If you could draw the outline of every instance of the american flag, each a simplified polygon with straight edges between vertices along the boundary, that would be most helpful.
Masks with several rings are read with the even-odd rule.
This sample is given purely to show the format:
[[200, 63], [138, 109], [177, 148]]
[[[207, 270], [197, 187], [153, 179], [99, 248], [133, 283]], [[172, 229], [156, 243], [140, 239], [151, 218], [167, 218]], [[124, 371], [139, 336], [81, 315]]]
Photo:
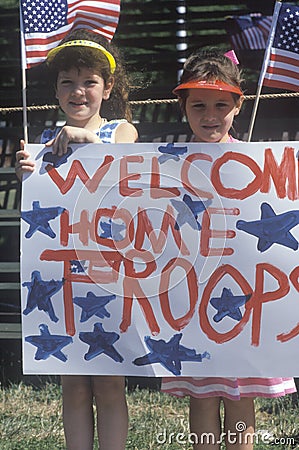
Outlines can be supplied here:
[[22, 61], [23, 67], [28, 68], [43, 61], [46, 57], [49, 50], [58, 45], [62, 38], [71, 30], [79, 28], [84, 28], [101, 34], [109, 40], [111, 40], [115, 32], [118, 22], [120, 11], [120, 0], [109, 0], [105, 1], [95, 0], [21, 0], [20, 6], [21, 33], [23, 42], [22, 57]]
[[253, 13], [248, 15], [228, 17], [225, 22], [226, 30], [230, 38], [232, 47], [236, 50], [260, 50], [265, 49], [272, 22], [272, 16], [265, 16], [259, 13]]
[[263, 85], [276, 88], [285, 89], [298, 92], [299, 90], [299, 7], [292, 4], [281, 3], [278, 13], [273, 42], [271, 46], [270, 55], [266, 68], [263, 81]]

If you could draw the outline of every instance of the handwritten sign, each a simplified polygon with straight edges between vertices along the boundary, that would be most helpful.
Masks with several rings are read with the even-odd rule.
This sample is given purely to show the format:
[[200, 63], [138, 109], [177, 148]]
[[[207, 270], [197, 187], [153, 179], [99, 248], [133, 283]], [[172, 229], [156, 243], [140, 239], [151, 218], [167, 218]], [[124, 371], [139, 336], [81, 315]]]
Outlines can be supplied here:
[[70, 147], [67, 154], [59, 158], [40, 145], [28, 145], [27, 149], [36, 161], [36, 171], [23, 181], [21, 235], [21, 265], [24, 372], [30, 374], [106, 374], [150, 376], [190, 375], [197, 376], [290, 376], [299, 374], [298, 346], [299, 342], [299, 211], [298, 142], [276, 142], [271, 143], [189, 144], [157, 144], [75, 145]]

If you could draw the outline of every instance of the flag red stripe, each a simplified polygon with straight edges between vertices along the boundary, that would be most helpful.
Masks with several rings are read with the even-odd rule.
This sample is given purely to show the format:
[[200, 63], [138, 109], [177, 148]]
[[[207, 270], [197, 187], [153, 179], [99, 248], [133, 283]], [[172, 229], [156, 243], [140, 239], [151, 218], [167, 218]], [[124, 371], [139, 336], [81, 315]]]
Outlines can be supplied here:
[[[120, 1], [118, 0], [110, 0], [107, 2], [99, 1], [97, 2], [102, 5], [101, 6], [102, 9], [106, 9], [110, 13], [115, 10], [114, 9], [110, 9], [109, 6], [110, 4], [118, 6], [120, 5]], [[75, 5], [78, 6], [78, 5], [82, 5], [82, 7], [86, 7], [84, 6], [86, 5], [88, 0], [82, 0], [72, 1], [70, 0], [68, 3], [68, 7], [69, 9]], [[98, 7], [99, 9], [100, 7], [100, 6]], [[108, 6], [103, 6], [106, 5]], [[93, 0], [95, 1], [97, 0]]]
[[284, 56], [280, 54], [276, 53], [271, 53], [270, 60], [274, 62], [279, 62], [288, 64], [293, 65], [299, 67], [299, 59], [297, 59], [291, 56]]
[[[110, 12], [114, 10], [112, 9], [111, 8], [110, 10], [109, 5], [114, 5], [118, 6], [120, 5], [120, 1], [118, 0], [108, 0], [110, 1], [102, 2], [104, 1], [99, 1], [99, 4], [100, 2], [102, 6], [101, 7], [106, 9]], [[69, 3], [69, 7], [73, 6], [75, 4], [83, 4], [87, 3], [87, 0], [79, 0], [72, 2], [71, 0]], [[106, 5], [108, 6], [103, 6]]]
[[[26, 41], [26, 46], [37, 45], [45, 45], [50, 44], [54, 42], [58, 42], [64, 37], [66, 33], [64, 31], [63, 33], [59, 33], [52, 36], [50, 36], [45, 33], [45, 37], [39, 36], [39, 38], [29, 38], [30, 34], [27, 34]], [[101, 25], [105, 24], [116, 29], [118, 25], [111, 22], [102, 21], [101, 19], [100, 23]], [[88, 15], [86, 18], [87, 21], [91, 19]], [[70, 24], [74, 22], [74, 18]], [[92, 19], [96, 22], [94, 18]], [[83, 14], [82, 17], [84, 17]], [[102, 25], [101, 28], [103, 28]]]
[[267, 73], [290, 77], [292, 78], [299, 79], [299, 75], [298, 73], [294, 71], [281, 68], [277, 67], [268, 66], [267, 71]]
[[83, 18], [81, 19], [77, 19], [75, 22], [74, 28], [81, 28], [85, 27], [93, 31], [98, 34], [100, 34], [103, 32], [109, 35], [113, 36], [114, 34], [114, 30], [110, 30], [105, 27], [99, 27], [98, 24], [96, 30], [95, 28], [95, 24], [91, 23], [90, 20], [87, 20]]
[[[68, 9], [68, 16], [74, 13], [72, 12], [74, 11], [79, 13], [82, 11], [90, 11], [95, 13], [96, 14], [102, 15], [106, 17], [108, 17], [108, 16], [117, 18], [119, 15], [117, 11], [113, 11], [101, 8], [99, 8], [95, 6], [87, 6], [89, 5], [80, 6], [78, 8], [74, 5]], [[82, 2], [78, 2], [79, 6], [80, 4]]]
[[299, 82], [298, 80], [298, 84], [293, 84], [284, 82], [280, 80], [276, 80], [264, 78], [264, 80], [263, 84], [268, 87], [272, 87], [280, 89], [285, 89], [294, 91], [298, 91], [299, 86]]
[[46, 57], [49, 51], [49, 50], [35, 50], [27, 52], [26, 57], [27, 55], [27, 59], [36, 58], [41, 58], [41, 60]]
[[44, 37], [34, 38], [26, 38], [26, 46], [37, 45], [46, 45], [50, 44], [54, 42], [58, 42], [64, 37], [66, 33], [64, 32], [65, 33], [56, 34], [52, 36], [48, 36], [46, 33]]
[[[110, 31], [109, 31], [104, 28], [98, 28], [96, 31], [89, 23], [85, 21], [78, 21], [74, 27], [74, 29], [77, 28], [83, 28], [83, 26], [90, 29], [94, 30], [94, 32], [104, 35], [113, 37], [114, 32]], [[28, 47], [27, 50], [26, 55], [27, 59], [39, 57], [40, 58], [46, 58], [47, 55], [49, 51], [49, 48], [45, 49], [38, 48], [30, 50]], [[59, 43], [61, 39], [57, 39], [57, 36], [51, 40], [51, 43], [55, 43], [55, 42]], [[36, 40], [30, 45], [38, 46], [38, 41]], [[48, 39], [46, 45], [50, 43]], [[41, 45], [45, 44], [42, 40]]]
[[93, 14], [89, 14], [84, 11], [85, 12], [78, 11], [78, 14], [74, 17], [75, 21], [79, 18], [85, 18], [87, 21], [91, 19], [96, 23], [99, 23], [103, 28], [103, 25], [105, 25], [116, 29], [117, 24], [115, 21], [103, 20], [105, 19], [98, 20], [96, 16]]

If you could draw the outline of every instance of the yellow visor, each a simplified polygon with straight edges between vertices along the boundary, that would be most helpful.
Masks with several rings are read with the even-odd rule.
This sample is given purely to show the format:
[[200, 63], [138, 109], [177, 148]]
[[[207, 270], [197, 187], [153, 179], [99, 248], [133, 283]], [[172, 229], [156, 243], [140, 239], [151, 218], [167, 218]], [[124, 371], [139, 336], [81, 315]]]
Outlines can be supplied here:
[[69, 41], [62, 44], [50, 50], [47, 56], [47, 63], [50, 63], [54, 58], [62, 49], [70, 47], [86, 47], [93, 48], [100, 51], [108, 60], [110, 67], [111, 74], [113, 74], [115, 70], [116, 66], [116, 63], [114, 58], [112, 54], [106, 50], [103, 46], [92, 41], [84, 40], [72, 40], [74, 41]]

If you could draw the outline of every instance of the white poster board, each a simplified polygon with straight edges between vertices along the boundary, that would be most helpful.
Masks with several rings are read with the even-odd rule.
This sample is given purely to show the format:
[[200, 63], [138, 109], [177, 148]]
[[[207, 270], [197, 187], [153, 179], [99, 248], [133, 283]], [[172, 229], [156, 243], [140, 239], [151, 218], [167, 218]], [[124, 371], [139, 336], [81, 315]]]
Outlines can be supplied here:
[[58, 158], [41, 145], [28, 145], [27, 149], [36, 161], [36, 171], [23, 180], [21, 235], [22, 318], [24, 374], [110, 374], [140, 376], [299, 376], [299, 269], [298, 246], [299, 237], [298, 142], [261, 143], [199, 144], [192, 143], [158, 144], [72, 145], [64, 157]]

